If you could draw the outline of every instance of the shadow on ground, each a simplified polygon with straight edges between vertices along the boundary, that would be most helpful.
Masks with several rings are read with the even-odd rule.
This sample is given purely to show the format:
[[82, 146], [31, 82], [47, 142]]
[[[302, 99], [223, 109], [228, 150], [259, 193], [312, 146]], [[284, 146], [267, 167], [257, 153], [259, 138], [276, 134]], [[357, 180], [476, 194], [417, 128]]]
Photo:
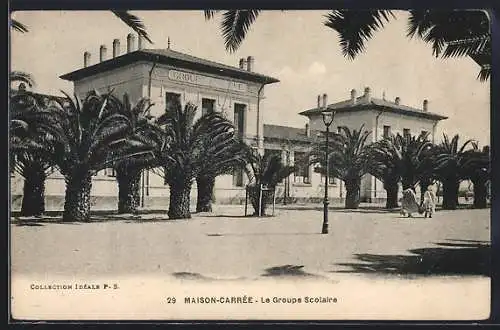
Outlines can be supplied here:
[[242, 277], [231, 279], [226, 279], [206, 276], [199, 273], [187, 272], [175, 272], [171, 275], [177, 279], [184, 280], [206, 281], [236, 281], [245, 279], [246, 278]]
[[[287, 278], [299, 278], [304, 279], [308, 278], [315, 279], [324, 278], [323, 276], [306, 272], [303, 269], [304, 265], [284, 265], [272, 267], [265, 269], [265, 273], [261, 274], [261, 277]], [[226, 281], [247, 279], [249, 278], [242, 277], [231, 279], [226, 279], [206, 276], [199, 273], [187, 272], [175, 272], [171, 275], [177, 279], [186, 280], [209, 281]]]
[[213, 237], [235, 236], [241, 237], [248, 236], [297, 236], [314, 235], [318, 235], [318, 236], [322, 235], [319, 231], [318, 232], [312, 233], [306, 233], [302, 232], [298, 233], [292, 233], [280, 232], [274, 233], [270, 232], [254, 233], [207, 233], [206, 236]]
[[361, 262], [357, 263], [339, 263], [335, 265], [351, 268], [346, 270], [334, 271], [341, 273], [363, 273], [407, 275], [472, 275], [491, 276], [491, 270], [490, 262], [491, 250], [490, 243], [483, 241], [447, 240], [447, 242], [435, 243], [438, 247], [423, 248], [408, 250], [412, 255], [387, 255], [365, 254], [355, 254], [355, 258]]
[[271, 277], [288, 278], [292, 277], [305, 278], [321, 278], [322, 276], [316, 274], [305, 272], [303, 269], [304, 265], [284, 265], [272, 267], [265, 269], [265, 273], [260, 276], [267, 277]]

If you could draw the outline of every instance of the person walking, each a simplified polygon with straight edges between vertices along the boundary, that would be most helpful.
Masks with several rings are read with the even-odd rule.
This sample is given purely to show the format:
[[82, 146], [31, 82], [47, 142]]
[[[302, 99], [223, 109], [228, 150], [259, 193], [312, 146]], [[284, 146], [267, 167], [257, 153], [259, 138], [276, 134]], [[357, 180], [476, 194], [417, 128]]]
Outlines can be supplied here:
[[411, 188], [407, 188], [407, 189], [403, 191], [403, 194], [400, 212], [404, 217], [406, 213], [408, 217], [412, 217], [412, 213], [420, 212], [419, 211], [419, 205], [417, 202], [417, 200], [415, 192]]
[[436, 199], [436, 194], [434, 193], [432, 185], [429, 185], [426, 190], [424, 194], [423, 206], [424, 210], [424, 218], [427, 218], [428, 215], [430, 219], [432, 216], [435, 212], [435, 208], [437, 197]]

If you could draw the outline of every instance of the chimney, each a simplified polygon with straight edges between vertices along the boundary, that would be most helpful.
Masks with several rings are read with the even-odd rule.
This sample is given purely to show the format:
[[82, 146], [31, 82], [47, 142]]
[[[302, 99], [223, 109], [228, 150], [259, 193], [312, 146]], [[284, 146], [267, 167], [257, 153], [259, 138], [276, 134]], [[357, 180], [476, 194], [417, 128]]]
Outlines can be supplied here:
[[396, 97], [395, 100], [395, 104], [398, 105], [400, 104], [400, 97]]
[[138, 50], [140, 50], [144, 49], [145, 40], [143, 36], [141, 35], [139, 35], [138, 38]]
[[85, 52], [84, 53], [84, 67], [88, 67], [90, 65], [91, 53], [87, 51]]
[[306, 123], [305, 126], [305, 131], [306, 137], [310, 137], [310, 127], [308, 123]]
[[248, 56], [247, 59], [247, 71], [252, 72], [253, 72], [254, 68], [254, 58], [252, 56]]
[[245, 70], [246, 64], [246, 59], [244, 58], [240, 58], [239, 63], [239, 68]]
[[118, 39], [114, 39], [113, 42], [113, 58], [118, 57], [120, 54], [120, 40]]
[[357, 102], [357, 93], [356, 89], [352, 89], [351, 92], [351, 101], [354, 106]]
[[321, 95], [318, 95], [317, 98], [317, 108], [320, 109], [321, 107]]
[[371, 91], [370, 87], [365, 87], [364, 93], [364, 97], [365, 97], [367, 102], [371, 102]]
[[423, 101], [423, 111], [426, 112], [428, 111], [428, 101], [427, 99]]
[[327, 95], [328, 94], [324, 93], [322, 99], [323, 97], [323, 107], [325, 110], [328, 106]]
[[101, 45], [100, 48], [100, 62], [102, 62], [106, 60], [107, 54], [107, 49], [105, 45]]
[[127, 36], [127, 53], [129, 53], [135, 51], [135, 35], [134, 35], [131, 33], [130, 32]]

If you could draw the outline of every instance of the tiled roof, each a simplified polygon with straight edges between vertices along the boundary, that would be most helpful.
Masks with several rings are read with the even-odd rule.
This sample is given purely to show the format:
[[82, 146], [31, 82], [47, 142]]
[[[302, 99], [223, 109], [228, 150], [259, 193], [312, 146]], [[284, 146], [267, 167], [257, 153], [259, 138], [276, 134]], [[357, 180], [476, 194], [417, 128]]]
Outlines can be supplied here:
[[[362, 111], [361, 110], [373, 109], [411, 116], [436, 120], [441, 120], [449, 118], [435, 113], [422, 111], [423, 110], [399, 104], [385, 100], [372, 97], [370, 102], [367, 101], [366, 97], [362, 96], [357, 98], [356, 104], [352, 104], [350, 99], [328, 105], [327, 110], [334, 110], [337, 112]], [[324, 111], [323, 109], [313, 108], [298, 113], [305, 116], [319, 114]]]
[[306, 136], [306, 132], [305, 128], [300, 128], [274, 125], [264, 124], [264, 139], [272, 139], [285, 140], [307, 142], [313, 142], [318, 132], [311, 130], [310, 137]]
[[242, 69], [193, 56], [169, 49], [143, 49], [123, 54], [115, 58], [110, 59], [60, 76], [63, 80], [75, 81], [102, 72], [110, 70], [140, 61], [156, 62], [177, 67], [192, 69], [214, 74], [267, 84], [279, 82], [278, 79]]

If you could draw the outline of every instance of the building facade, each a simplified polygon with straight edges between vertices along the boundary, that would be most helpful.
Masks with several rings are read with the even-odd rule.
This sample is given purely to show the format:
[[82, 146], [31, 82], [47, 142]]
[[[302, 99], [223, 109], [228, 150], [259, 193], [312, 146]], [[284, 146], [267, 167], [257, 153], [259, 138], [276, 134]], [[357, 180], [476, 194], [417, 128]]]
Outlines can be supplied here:
[[[333, 130], [339, 131], [341, 126], [345, 126], [352, 130], [358, 130], [362, 127], [370, 133], [366, 143], [378, 141], [391, 134], [416, 135], [423, 133], [428, 133], [429, 139], [434, 143], [436, 139], [436, 127], [441, 120], [448, 119], [446, 117], [429, 111], [429, 101], [424, 99], [421, 109], [410, 107], [402, 104], [401, 99], [397, 97], [392, 101], [373, 97], [370, 88], [366, 87], [362, 95], [358, 96], [356, 90], [351, 90], [350, 99], [327, 105], [326, 109], [320, 106], [300, 112], [309, 119], [309, 126], [314, 130], [325, 130], [322, 118], [322, 111], [334, 112]], [[367, 174], [362, 178], [361, 187], [361, 200], [367, 202], [375, 202], [387, 198], [381, 182], [374, 177]]]
[[[297, 166], [295, 172], [277, 186], [277, 202], [321, 202], [324, 195], [325, 177], [314, 171], [314, 166], [305, 166], [307, 154], [314, 143], [322, 143], [321, 134], [325, 129], [321, 113], [326, 109], [318, 107], [299, 112], [310, 121], [302, 128], [264, 124], [266, 109], [262, 107], [265, 85], [279, 83], [278, 79], [255, 72], [255, 60], [252, 56], [242, 59], [234, 67], [185, 54], [171, 49], [145, 49], [143, 40], [129, 34], [124, 48], [118, 39], [114, 39], [110, 56], [105, 45], [101, 45], [96, 63], [92, 64], [92, 55], [85, 51], [83, 67], [60, 77], [73, 83], [75, 95], [83, 99], [89, 92], [95, 90], [101, 93], [112, 91], [115, 96], [121, 97], [126, 93], [133, 104], [143, 97], [149, 98], [154, 105], [151, 110], [151, 114], [158, 116], [164, 113], [168, 103], [176, 99], [183, 105], [189, 102], [197, 105], [199, 117], [205, 112], [219, 111], [234, 122], [237, 133], [243, 137], [247, 143], [263, 153], [279, 154], [285, 164]], [[359, 96], [352, 89], [350, 99], [328, 105], [326, 111], [335, 111], [333, 130], [343, 125], [356, 130], [363, 125], [371, 134], [367, 143], [379, 140], [391, 133], [417, 134], [426, 131], [434, 141], [437, 124], [446, 117], [430, 112], [428, 102], [424, 100], [422, 110], [404, 106], [398, 97], [393, 102], [372, 97], [370, 89], [366, 88], [363, 95]], [[141, 180], [141, 206], [151, 208], [166, 208], [170, 192], [159, 169], [143, 172]], [[94, 208], [115, 209], [117, 204], [118, 186], [112, 169], [106, 169], [93, 176], [92, 201]], [[230, 175], [219, 176], [216, 180], [215, 197], [217, 203], [243, 203], [245, 198], [245, 187], [248, 181], [242, 170]], [[46, 182], [47, 210], [59, 210], [63, 208], [65, 187], [64, 178], [57, 172], [53, 172]], [[365, 175], [362, 180], [361, 193], [362, 201], [372, 202], [386, 199], [382, 183], [369, 175]], [[11, 184], [12, 206], [14, 210], [19, 208], [22, 195], [22, 178], [13, 174]], [[343, 200], [346, 192], [341, 180], [329, 178], [329, 195], [333, 202]], [[196, 199], [197, 189], [194, 183], [191, 196], [192, 200]]]

